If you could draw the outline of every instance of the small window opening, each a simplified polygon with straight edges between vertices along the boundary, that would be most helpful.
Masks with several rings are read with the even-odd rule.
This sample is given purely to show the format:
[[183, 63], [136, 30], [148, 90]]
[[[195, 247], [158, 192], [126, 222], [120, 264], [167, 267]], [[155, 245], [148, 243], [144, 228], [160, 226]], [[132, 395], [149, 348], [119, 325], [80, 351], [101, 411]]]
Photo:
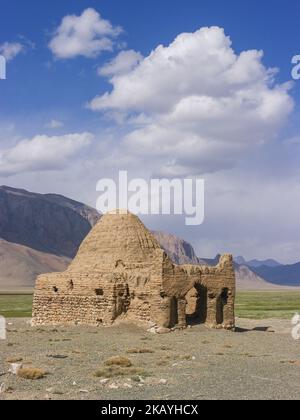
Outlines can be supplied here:
[[95, 289], [95, 292], [96, 296], [103, 296], [104, 294], [104, 293], [103, 289], [99, 288], [101, 289]]

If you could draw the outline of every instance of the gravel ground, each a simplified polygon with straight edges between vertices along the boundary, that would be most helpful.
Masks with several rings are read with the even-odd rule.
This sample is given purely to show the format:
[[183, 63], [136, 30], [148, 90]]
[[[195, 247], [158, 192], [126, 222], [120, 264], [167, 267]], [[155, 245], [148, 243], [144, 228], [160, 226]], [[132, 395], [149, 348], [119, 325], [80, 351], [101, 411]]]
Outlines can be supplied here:
[[[130, 324], [124, 324], [108, 328], [61, 327], [57, 328], [31, 328], [28, 319], [11, 319], [8, 326], [8, 336], [6, 341], [0, 341], [0, 400], [35, 399], [131, 400], [170, 399], [300, 399], [300, 341], [292, 340], [290, 320], [264, 320], [257, 321], [239, 319], [237, 332], [208, 330], [203, 326], [195, 326], [186, 330], [164, 335], [151, 334], [142, 329]], [[22, 359], [23, 367], [31, 367], [43, 369], [47, 374], [44, 378], [37, 380], [23, 379], [8, 373], [10, 359]], [[105, 361], [114, 356], [124, 356], [132, 362], [132, 368], [118, 368], [124, 376], [117, 376], [107, 379], [105, 373]], [[103, 376], [96, 377], [95, 372], [104, 370]]]

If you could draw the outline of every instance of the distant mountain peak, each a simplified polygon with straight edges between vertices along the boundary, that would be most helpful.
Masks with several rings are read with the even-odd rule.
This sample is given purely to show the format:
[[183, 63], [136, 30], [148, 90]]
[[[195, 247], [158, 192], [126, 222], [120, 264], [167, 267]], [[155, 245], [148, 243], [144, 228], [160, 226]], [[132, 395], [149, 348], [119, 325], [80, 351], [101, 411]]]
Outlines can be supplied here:
[[274, 259], [270, 259], [262, 260], [255, 259], [248, 261], [242, 256], [239, 256], [234, 258], [235, 262], [240, 265], [245, 265], [252, 268], [256, 268], [264, 266], [271, 267], [278, 267], [283, 265]]
[[92, 226], [99, 220], [100, 216], [96, 210], [84, 204], [60, 195], [34, 193], [21, 189], [5, 186], [0, 186], [0, 238], [13, 243], [23, 245], [42, 252], [65, 256], [70, 258], [74, 257], [81, 242], [89, 232]]

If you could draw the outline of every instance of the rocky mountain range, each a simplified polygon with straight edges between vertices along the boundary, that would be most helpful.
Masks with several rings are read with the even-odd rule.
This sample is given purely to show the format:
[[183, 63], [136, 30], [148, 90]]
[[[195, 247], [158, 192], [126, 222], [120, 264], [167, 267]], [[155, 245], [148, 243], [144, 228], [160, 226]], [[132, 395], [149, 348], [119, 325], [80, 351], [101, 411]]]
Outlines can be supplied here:
[[191, 244], [182, 239], [178, 238], [177, 236], [173, 235], [163, 232], [152, 232], [162, 247], [168, 254], [172, 261], [177, 264], [205, 264], [205, 262], [196, 256], [194, 249]]
[[27, 288], [32, 289], [35, 279], [38, 275], [43, 273], [64, 271], [67, 267], [70, 261], [68, 258], [62, 257], [47, 253], [41, 252], [25, 246], [8, 242], [0, 238], [0, 291], [8, 291], [12, 289], [19, 291], [26, 291]]
[[239, 256], [235, 258], [235, 262], [240, 265], [247, 266], [253, 268], [257, 268], [262, 266], [271, 267], [278, 267], [283, 265], [273, 259], [261, 260], [253, 259], [255, 260], [246, 261], [244, 257], [240, 256]]
[[289, 265], [282, 265], [274, 267], [263, 265], [258, 267], [254, 267], [253, 270], [256, 274], [262, 277], [267, 281], [278, 285], [282, 285], [283, 281], [285, 285], [290, 286], [300, 286], [300, 262], [295, 264]]
[[46, 195], [33, 193], [23, 190], [2, 186], [0, 189], [0, 238], [12, 243], [23, 245], [38, 251], [70, 258], [74, 257], [79, 246], [90, 230], [91, 227], [99, 217], [98, 213], [93, 209], [83, 204], [59, 195], [46, 194]]
[[[37, 275], [48, 272], [64, 271], [76, 253], [82, 241], [100, 217], [96, 210], [83, 204], [60, 195], [52, 194], [39, 194], [4, 186], [0, 190], [0, 290], [32, 288]], [[247, 262], [243, 257], [236, 257], [235, 262], [237, 282], [239, 290], [272, 290], [290, 286], [300, 286], [300, 263], [286, 267], [274, 260], [259, 261], [255, 260]], [[174, 262], [178, 264], [199, 264], [216, 265], [219, 260], [219, 255], [212, 259], [198, 258], [191, 244], [173, 235], [163, 232], [153, 232], [159, 242]]]

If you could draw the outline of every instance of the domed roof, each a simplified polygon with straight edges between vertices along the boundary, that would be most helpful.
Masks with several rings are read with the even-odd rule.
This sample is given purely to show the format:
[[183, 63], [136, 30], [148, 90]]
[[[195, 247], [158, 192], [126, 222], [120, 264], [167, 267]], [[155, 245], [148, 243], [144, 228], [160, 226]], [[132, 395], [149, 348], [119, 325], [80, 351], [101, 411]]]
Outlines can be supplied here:
[[154, 257], [158, 256], [157, 250], [163, 251], [159, 244], [152, 234], [148, 231], [138, 217], [128, 212], [118, 210], [114, 212], [109, 213], [102, 217], [83, 242], [79, 250], [77, 255], [70, 266], [69, 271], [83, 272], [112, 270], [129, 266], [133, 268], [143, 263], [151, 263]]

